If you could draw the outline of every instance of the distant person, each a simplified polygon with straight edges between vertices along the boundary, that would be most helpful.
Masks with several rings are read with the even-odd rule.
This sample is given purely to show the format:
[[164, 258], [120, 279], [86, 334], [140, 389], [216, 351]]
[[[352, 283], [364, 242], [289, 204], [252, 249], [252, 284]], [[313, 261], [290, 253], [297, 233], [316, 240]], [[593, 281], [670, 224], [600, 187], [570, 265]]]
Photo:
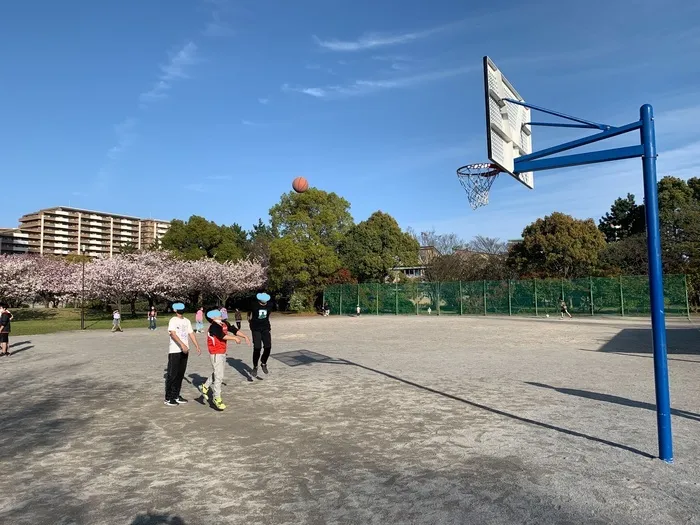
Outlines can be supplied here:
[[195, 332], [199, 333], [203, 332], [204, 325], [203, 324], [204, 312], [204, 308], [200, 307], [197, 311], [195, 315]]
[[569, 313], [567, 305], [565, 301], [561, 299], [560, 306], [560, 313], [561, 319], [563, 319], [565, 314], [570, 318], [573, 316]]
[[329, 316], [330, 312], [330, 308], [328, 303], [326, 301], [323, 306], [323, 315], [325, 316]]
[[114, 332], [123, 332], [122, 328], [121, 327], [121, 314], [118, 308], [113, 313], [113, 327], [111, 331]]
[[11, 330], [11, 321], [13, 317], [11, 313], [8, 309], [8, 305], [5, 303], [0, 303], [0, 356], [10, 356], [9, 347], [9, 337]]
[[148, 313], [149, 329], [150, 330], [156, 330], [156, 326], [157, 314], [156, 310], [154, 306], [151, 306]]
[[360, 305], [357, 305], [356, 309], [356, 313], [358, 317], [361, 315], [361, 309]]
[[242, 315], [239, 309], [237, 307], [235, 310], [235, 315], [234, 315], [236, 327], [240, 330], [242, 321]]
[[189, 341], [191, 340], [197, 351], [198, 355], [201, 355], [201, 350], [196, 339], [191, 323], [183, 314], [186, 306], [182, 303], [176, 303], [171, 306], [175, 315], [171, 318], [168, 325], [169, 339], [169, 349], [165, 391], [165, 406], [175, 406], [189, 402], [179, 394], [187, 366], [189, 350]]
[[[270, 314], [270, 308], [268, 304], [270, 299], [270, 295], [266, 293], [259, 293], [256, 297], [257, 301], [248, 313], [249, 326], [252, 333], [253, 343], [253, 368], [251, 374], [254, 378], [258, 378], [258, 365], [259, 361], [264, 374], [269, 374], [267, 364], [271, 351], [271, 327], [269, 318]], [[264, 350], [261, 356], [261, 350], [264, 346]]]
[[430, 307], [428, 307], [427, 311], [429, 316], [430, 314], [431, 316], [432, 310], [432, 308]]
[[228, 321], [228, 312], [224, 305], [219, 310], [222, 316], [222, 320]]
[[207, 312], [206, 316], [210, 323], [207, 335], [207, 345], [210, 356], [212, 368], [212, 373], [207, 379], [205, 383], [201, 385], [200, 390], [204, 397], [208, 397], [209, 389], [211, 387], [213, 391], [213, 397], [212, 401], [215, 407], [219, 410], [224, 410], [226, 407], [222, 399], [222, 393], [221, 389], [224, 376], [226, 362], [227, 342], [233, 340], [239, 345], [242, 337], [250, 346], [250, 339], [236, 328], [232, 326], [226, 321], [222, 319], [220, 310], [212, 310]]

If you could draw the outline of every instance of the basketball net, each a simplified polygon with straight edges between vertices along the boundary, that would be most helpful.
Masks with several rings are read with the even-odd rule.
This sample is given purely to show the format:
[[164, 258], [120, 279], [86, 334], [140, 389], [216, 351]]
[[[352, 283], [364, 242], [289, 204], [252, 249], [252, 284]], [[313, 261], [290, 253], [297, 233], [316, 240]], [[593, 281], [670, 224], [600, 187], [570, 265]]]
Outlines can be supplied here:
[[460, 167], [457, 171], [458, 178], [466, 193], [471, 208], [475, 210], [480, 207], [488, 204], [489, 192], [493, 183], [501, 171], [496, 165], [487, 163], [480, 163]]

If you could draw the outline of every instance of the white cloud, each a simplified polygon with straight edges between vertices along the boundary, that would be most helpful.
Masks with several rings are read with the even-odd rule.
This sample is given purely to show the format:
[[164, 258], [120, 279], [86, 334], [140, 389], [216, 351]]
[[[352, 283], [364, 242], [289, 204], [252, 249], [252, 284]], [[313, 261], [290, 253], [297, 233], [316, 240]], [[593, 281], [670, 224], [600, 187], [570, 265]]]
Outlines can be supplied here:
[[345, 41], [336, 39], [326, 40], [322, 40], [314, 34], [313, 38], [318, 46], [328, 50], [340, 52], [353, 52], [411, 43], [455, 28], [464, 23], [464, 21], [458, 21], [458, 22], [418, 31], [391, 34], [383, 33], [366, 33], [355, 40]]
[[206, 188], [204, 184], [198, 183], [194, 183], [192, 184], [188, 184], [184, 186], [184, 190], [195, 192], [202, 193], [206, 192]]
[[293, 91], [301, 93], [317, 98], [338, 98], [364, 95], [383, 90], [407, 88], [422, 84], [453, 77], [475, 71], [480, 68], [469, 66], [429, 72], [417, 75], [375, 80], [358, 80], [348, 85], [335, 85], [320, 87], [292, 87], [287, 84], [283, 85], [283, 91]]
[[197, 45], [193, 42], [189, 41], [175, 53], [171, 54], [169, 61], [165, 64], [160, 66], [161, 72], [158, 79], [151, 89], [141, 94], [139, 98], [142, 105], [160, 99], [166, 98], [174, 80], [188, 78], [187, 69], [196, 62]]
[[109, 159], [114, 160], [130, 146], [131, 146], [135, 138], [135, 128], [137, 124], [137, 120], [133, 118], [128, 118], [115, 126], [116, 144], [109, 149], [107, 155]]
[[226, 23], [221, 20], [220, 14], [216, 11], [212, 13], [212, 19], [207, 25], [204, 31], [204, 36], [215, 37], [224, 37], [233, 35], [234, 33], [233, 29]]
[[269, 103], [269, 99], [267, 98], [258, 98], [258, 102], [261, 104], [266, 105]]

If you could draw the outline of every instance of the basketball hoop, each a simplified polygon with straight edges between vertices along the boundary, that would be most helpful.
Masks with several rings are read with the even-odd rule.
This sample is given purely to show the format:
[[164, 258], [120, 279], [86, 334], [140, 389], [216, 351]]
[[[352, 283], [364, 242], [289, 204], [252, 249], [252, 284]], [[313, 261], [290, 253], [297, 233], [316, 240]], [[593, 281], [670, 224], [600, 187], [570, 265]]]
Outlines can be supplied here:
[[469, 202], [473, 210], [488, 204], [489, 191], [494, 181], [501, 172], [500, 168], [494, 164], [486, 163], [479, 163], [463, 166], [457, 169], [457, 175], [461, 184], [465, 190]]

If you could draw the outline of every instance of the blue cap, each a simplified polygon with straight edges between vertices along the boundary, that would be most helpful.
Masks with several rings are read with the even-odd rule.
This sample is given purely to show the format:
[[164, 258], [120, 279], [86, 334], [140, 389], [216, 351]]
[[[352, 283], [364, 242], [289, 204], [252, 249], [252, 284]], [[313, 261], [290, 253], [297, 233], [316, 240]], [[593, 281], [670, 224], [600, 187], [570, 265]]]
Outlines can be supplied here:
[[219, 318], [222, 317], [221, 311], [217, 309], [214, 309], [207, 312], [206, 316], [211, 319], [215, 318]]
[[183, 303], [179, 302], [172, 304], [172, 309], [175, 311], [180, 311], [185, 309], [185, 305]]
[[260, 293], [256, 295], [256, 297], [260, 302], [267, 303], [270, 299], [271, 298], [269, 294], [265, 293]]

